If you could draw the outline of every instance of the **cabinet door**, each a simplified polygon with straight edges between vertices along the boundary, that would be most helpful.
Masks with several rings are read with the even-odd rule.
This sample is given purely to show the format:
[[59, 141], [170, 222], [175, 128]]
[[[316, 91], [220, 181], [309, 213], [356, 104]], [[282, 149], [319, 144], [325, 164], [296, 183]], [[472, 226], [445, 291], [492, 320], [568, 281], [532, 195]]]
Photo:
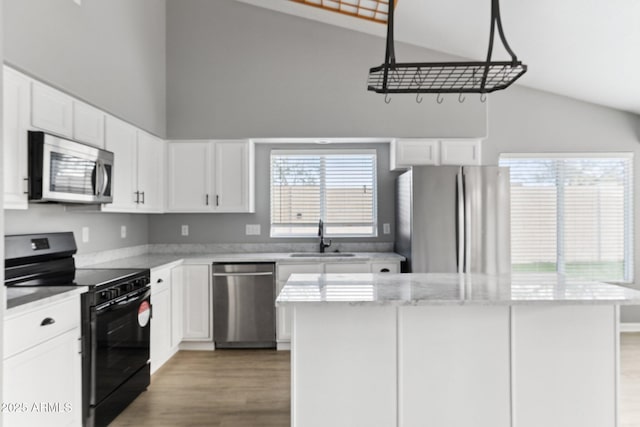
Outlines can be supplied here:
[[27, 182], [28, 178], [27, 153], [28, 144], [27, 131], [29, 127], [30, 97], [30, 79], [24, 75], [4, 66], [3, 87], [3, 125], [4, 209], [28, 209]]
[[184, 142], [170, 142], [168, 148], [168, 159], [167, 206], [168, 211], [183, 212], [210, 212], [213, 202], [208, 185], [210, 180], [209, 173], [209, 164], [211, 156], [209, 141], [186, 141]]
[[371, 262], [371, 273], [400, 273], [400, 262], [379, 261], [377, 262]]
[[413, 165], [437, 165], [439, 160], [439, 144], [438, 140], [428, 139], [402, 139], [392, 141], [390, 145], [390, 170], [406, 169]]
[[21, 405], [16, 408], [25, 410], [3, 411], [3, 425], [16, 427], [49, 426], [82, 426], [82, 408], [81, 357], [79, 345], [80, 331], [78, 327], [45, 342], [4, 360], [3, 385], [3, 403]]
[[183, 339], [184, 333], [184, 322], [183, 318], [184, 314], [184, 271], [182, 265], [171, 270], [171, 347], [176, 349]]
[[170, 356], [171, 346], [171, 293], [169, 289], [164, 288], [159, 293], [154, 290], [158, 285], [152, 281], [151, 288], [152, 292], [151, 301], [153, 309], [153, 316], [151, 320], [150, 354], [151, 372], [155, 372], [159, 367], [163, 365]]
[[[276, 308], [276, 324], [277, 322], [276, 338], [278, 343], [290, 342], [291, 338], [291, 326], [292, 320], [291, 318], [292, 308], [288, 306], [282, 306]], [[284, 286], [285, 282], [279, 281], [277, 283], [277, 293], [278, 295]]]
[[441, 165], [481, 165], [481, 144], [480, 140], [441, 140]]
[[211, 296], [210, 273], [209, 265], [183, 265], [184, 273], [184, 340], [207, 341], [212, 340], [212, 301]]
[[73, 137], [73, 132], [72, 119], [73, 99], [64, 93], [43, 84], [33, 81], [32, 86], [31, 123], [33, 127], [65, 137]]
[[73, 104], [73, 133], [74, 139], [104, 149], [105, 114], [101, 111], [89, 105], [74, 99]]
[[126, 212], [135, 212], [138, 198], [136, 194], [137, 188], [137, 130], [132, 126], [120, 120], [107, 115], [106, 124], [106, 131], [105, 135], [106, 139], [105, 149], [114, 152], [113, 186], [113, 203], [104, 205], [103, 210], [107, 211]]
[[214, 208], [216, 212], [254, 212], [253, 193], [253, 167], [251, 163], [252, 147], [250, 141], [215, 141], [215, 164], [214, 168], [215, 178], [215, 195]]
[[140, 211], [161, 213], [163, 210], [163, 187], [164, 141], [157, 138], [144, 132], [138, 131], [138, 143], [137, 154], [138, 162], [137, 169], [138, 173], [137, 188], [139, 192], [139, 201], [138, 208]]

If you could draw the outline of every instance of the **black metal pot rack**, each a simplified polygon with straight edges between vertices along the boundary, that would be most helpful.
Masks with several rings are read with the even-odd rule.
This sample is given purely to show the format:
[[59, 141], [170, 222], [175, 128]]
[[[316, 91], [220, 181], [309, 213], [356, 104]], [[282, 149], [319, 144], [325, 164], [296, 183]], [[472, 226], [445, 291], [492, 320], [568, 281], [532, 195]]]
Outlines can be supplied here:
[[[394, 0], [390, 0], [387, 27], [387, 33], [385, 63], [381, 65], [370, 69], [368, 80], [368, 90], [383, 94], [398, 93], [411, 93], [415, 94], [428, 93], [440, 94], [453, 93], [477, 93], [484, 94], [507, 88], [527, 71], [527, 66], [519, 61], [507, 42], [502, 27], [498, 0], [491, 0], [491, 17], [490, 38], [486, 61], [409, 63], [397, 63], [395, 58], [394, 39]], [[494, 35], [496, 26], [503, 45], [511, 57], [511, 61], [491, 61], [494, 41]], [[438, 96], [438, 103], [442, 102]]]

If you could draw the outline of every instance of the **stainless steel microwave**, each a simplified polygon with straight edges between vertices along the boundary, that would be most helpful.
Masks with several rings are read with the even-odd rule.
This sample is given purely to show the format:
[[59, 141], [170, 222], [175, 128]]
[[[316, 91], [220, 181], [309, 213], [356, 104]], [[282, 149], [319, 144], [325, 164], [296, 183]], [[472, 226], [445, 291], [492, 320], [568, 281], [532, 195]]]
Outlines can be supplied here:
[[113, 202], [113, 169], [114, 153], [74, 141], [41, 132], [29, 131], [28, 144], [29, 161], [28, 165], [29, 175], [29, 200], [35, 202], [54, 202], [96, 204]]

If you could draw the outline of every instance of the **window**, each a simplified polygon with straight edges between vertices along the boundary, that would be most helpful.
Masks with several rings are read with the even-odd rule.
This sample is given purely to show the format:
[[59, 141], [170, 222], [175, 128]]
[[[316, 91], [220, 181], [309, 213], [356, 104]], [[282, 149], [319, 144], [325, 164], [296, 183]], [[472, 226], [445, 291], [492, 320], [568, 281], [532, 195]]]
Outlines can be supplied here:
[[604, 154], [531, 155], [515, 154], [505, 154], [500, 156], [500, 166], [510, 166], [511, 182], [511, 218], [512, 268], [514, 272], [560, 272], [572, 277], [614, 281], [633, 281], [632, 168], [632, 154], [619, 153], [610, 155]]
[[377, 236], [376, 193], [376, 150], [297, 150], [293, 151], [273, 150], [271, 154], [271, 237], [316, 237], [318, 232], [318, 223], [321, 218], [325, 225], [325, 235], [330, 237], [353, 236]]

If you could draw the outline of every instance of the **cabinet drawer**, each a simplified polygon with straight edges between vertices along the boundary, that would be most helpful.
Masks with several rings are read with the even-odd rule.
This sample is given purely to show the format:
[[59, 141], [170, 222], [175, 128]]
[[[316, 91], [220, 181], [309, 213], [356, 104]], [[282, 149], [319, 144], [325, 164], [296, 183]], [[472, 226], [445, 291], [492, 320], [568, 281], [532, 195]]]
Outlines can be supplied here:
[[336, 262], [334, 263], [325, 263], [325, 273], [370, 273], [369, 263], [354, 263]]
[[397, 262], [375, 262], [371, 264], [371, 273], [400, 273], [399, 263]]
[[323, 263], [299, 263], [301, 264], [296, 263], [296, 264], [277, 265], [277, 279], [286, 282], [291, 274], [297, 274], [295, 273], [303, 274], [307, 273], [311, 274], [318, 273], [323, 273]]
[[171, 279], [171, 269], [167, 268], [161, 268], [163, 269], [152, 270], [150, 276], [152, 293], [155, 293], [170, 289]]
[[4, 326], [4, 359], [26, 349], [48, 340], [74, 328], [79, 327], [81, 314], [79, 295], [60, 302], [50, 304], [16, 316], [5, 319]]

